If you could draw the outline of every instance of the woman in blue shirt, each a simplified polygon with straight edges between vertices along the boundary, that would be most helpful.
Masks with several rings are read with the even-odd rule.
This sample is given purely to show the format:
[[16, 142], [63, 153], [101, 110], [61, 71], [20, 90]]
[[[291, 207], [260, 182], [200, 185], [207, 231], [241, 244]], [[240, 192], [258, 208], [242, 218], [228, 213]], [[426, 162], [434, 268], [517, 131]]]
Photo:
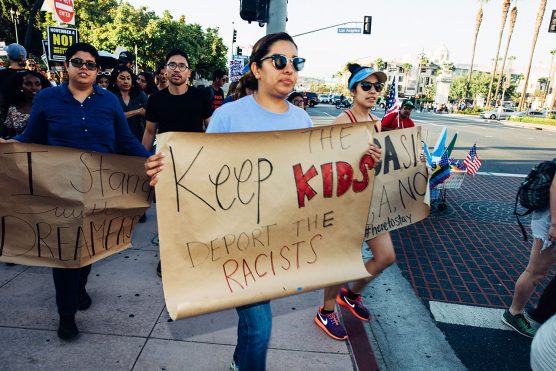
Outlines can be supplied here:
[[[287, 96], [294, 88], [297, 81], [298, 73], [303, 67], [305, 59], [298, 57], [296, 44], [286, 32], [266, 35], [255, 44], [250, 61], [251, 73], [257, 81], [257, 88], [254, 94], [242, 98], [221, 107], [215, 111], [208, 126], [207, 133], [223, 133], [286, 130], [312, 127], [312, 123], [306, 112], [286, 101]], [[262, 371], [266, 369], [266, 358], [272, 323], [272, 316], [269, 301], [258, 303], [236, 308], [239, 316], [237, 345], [234, 354], [232, 369]], [[163, 153], [158, 153], [148, 159], [145, 165], [153, 186], [158, 180], [158, 174], [163, 166]]]

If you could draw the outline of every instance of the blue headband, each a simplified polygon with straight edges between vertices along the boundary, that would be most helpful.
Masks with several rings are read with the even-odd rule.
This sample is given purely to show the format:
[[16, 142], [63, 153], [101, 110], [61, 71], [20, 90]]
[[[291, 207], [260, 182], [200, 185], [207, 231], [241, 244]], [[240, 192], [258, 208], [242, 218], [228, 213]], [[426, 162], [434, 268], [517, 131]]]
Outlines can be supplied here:
[[359, 82], [365, 79], [369, 76], [377, 72], [373, 68], [369, 67], [365, 67], [360, 69], [352, 76], [348, 86], [349, 90], [353, 89], [354, 86]]

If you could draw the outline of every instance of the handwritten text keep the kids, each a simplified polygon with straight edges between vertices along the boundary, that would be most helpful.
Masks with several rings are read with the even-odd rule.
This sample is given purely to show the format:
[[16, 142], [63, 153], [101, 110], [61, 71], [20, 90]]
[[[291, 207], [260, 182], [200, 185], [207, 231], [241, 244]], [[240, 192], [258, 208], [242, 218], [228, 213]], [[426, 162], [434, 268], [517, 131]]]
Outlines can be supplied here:
[[[355, 138], [353, 126], [330, 126], [322, 128], [297, 131], [302, 148], [300, 158], [261, 156], [228, 160], [224, 157], [217, 161], [211, 160], [206, 148], [201, 144], [193, 149], [186, 149], [195, 155], [185, 162], [182, 147], [169, 145], [170, 168], [172, 172], [175, 196], [175, 212], [195, 209], [202, 214], [210, 215], [211, 223], [219, 222], [221, 226], [200, 241], [190, 239], [186, 235], [181, 243], [181, 256], [186, 262], [187, 269], [199, 269], [208, 264], [217, 265], [222, 277], [221, 283], [229, 293], [241, 292], [264, 280], [302, 271], [309, 266], [318, 264], [324, 247], [332, 248], [329, 241], [332, 235], [342, 233], [338, 226], [337, 213], [346, 195], [362, 192], [372, 186], [373, 170], [373, 159], [365, 152], [371, 137], [359, 138]], [[239, 213], [250, 221], [238, 226], [233, 219], [234, 213]], [[353, 145], [356, 141], [359, 146], [358, 155], [354, 156]], [[315, 202], [319, 204], [318, 208], [312, 207]], [[206, 167], [209, 162], [216, 165]]]

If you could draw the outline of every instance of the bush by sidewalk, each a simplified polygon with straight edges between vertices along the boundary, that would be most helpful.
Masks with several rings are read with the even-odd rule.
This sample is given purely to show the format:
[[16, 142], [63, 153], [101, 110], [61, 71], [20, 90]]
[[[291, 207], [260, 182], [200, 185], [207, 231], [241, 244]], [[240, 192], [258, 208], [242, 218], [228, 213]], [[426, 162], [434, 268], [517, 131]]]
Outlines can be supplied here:
[[556, 119], [554, 118], [545, 118], [525, 117], [512, 117], [508, 120], [515, 122], [521, 122], [534, 124], [538, 124], [556, 126]]

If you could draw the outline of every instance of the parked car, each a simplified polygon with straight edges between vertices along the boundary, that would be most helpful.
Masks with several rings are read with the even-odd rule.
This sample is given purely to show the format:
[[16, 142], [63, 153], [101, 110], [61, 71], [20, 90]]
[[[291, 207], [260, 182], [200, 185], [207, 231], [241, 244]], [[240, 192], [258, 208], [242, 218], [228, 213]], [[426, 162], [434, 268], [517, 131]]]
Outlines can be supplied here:
[[335, 104], [341, 100], [341, 95], [339, 95], [335, 94], [337, 95], [332, 95], [329, 99], [330, 104]]
[[556, 111], [554, 110], [543, 110], [539, 111], [531, 111], [527, 112], [527, 111], [516, 112], [516, 113], [511, 115], [511, 117], [521, 117], [525, 116], [530, 117], [544, 118], [547, 117], [549, 118], [555, 115], [556, 115]]
[[304, 100], [306, 97], [306, 104], [308, 107], [312, 107], [318, 104], [319, 102], [319, 100], [317, 94], [313, 92], [305, 92], [303, 93], [304, 97]]
[[501, 119], [506, 119], [511, 116], [516, 114], [517, 113], [514, 109], [508, 108], [503, 108], [501, 112], [499, 113], [498, 108], [489, 111], [481, 112], [479, 116], [485, 119], [497, 119], [499, 114]]
[[319, 94], [318, 99], [320, 104], [321, 103], [329, 103], [329, 100], [330, 94]]

